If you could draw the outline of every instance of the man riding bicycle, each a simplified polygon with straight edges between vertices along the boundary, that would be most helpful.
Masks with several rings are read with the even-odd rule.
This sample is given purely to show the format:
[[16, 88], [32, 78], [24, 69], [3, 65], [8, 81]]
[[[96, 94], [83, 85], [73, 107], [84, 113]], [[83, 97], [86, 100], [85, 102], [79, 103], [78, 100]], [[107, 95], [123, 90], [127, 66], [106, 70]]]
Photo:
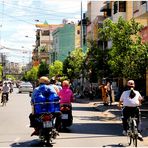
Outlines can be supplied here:
[[3, 95], [6, 94], [7, 101], [8, 101], [10, 88], [7, 84], [7, 82], [5, 82], [3, 87], [2, 88], [2, 93], [1, 104], [3, 101]]
[[[123, 103], [122, 113], [123, 117], [122, 116], [123, 128], [123, 135], [127, 135], [128, 126], [127, 121], [127, 120], [130, 116], [138, 118], [137, 119], [137, 126], [138, 128], [140, 117], [139, 118], [140, 112], [139, 107], [141, 104], [141, 102], [143, 99], [140, 93], [138, 92], [140, 91], [134, 90], [135, 86], [135, 82], [132, 80], [130, 80], [127, 82], [128, 90], [124, 91], [121, 96], [119, 102], [119, 108], [121, 108]], [[139, 140], [143, 140], [143, 138], [141, 134], [140, 135], [140, 130], [138, 130], [138, 136]]]

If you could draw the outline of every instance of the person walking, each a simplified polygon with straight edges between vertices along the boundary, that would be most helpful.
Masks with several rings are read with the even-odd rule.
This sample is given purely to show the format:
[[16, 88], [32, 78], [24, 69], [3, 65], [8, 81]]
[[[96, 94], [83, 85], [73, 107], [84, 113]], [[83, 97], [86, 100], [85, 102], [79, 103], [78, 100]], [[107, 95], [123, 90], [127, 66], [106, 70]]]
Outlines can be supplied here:
[[104, 83], [99, 87], [101, 90], [101, 94], [104, 106], [108, 106], [108, 96], [107, 87], [106, 83]]
[[112, 105], [112, 87], [111, 82], [108, 81], [106, 86], [107, 88], [107, 93], [110, 99], [110, 105]]

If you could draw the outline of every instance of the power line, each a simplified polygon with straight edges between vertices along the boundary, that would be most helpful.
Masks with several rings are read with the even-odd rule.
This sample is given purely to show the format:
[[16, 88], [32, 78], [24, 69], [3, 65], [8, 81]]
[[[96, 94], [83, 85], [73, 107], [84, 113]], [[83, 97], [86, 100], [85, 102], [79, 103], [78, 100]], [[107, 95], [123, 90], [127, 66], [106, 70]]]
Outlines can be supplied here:
[[[65, 17], [65, 15], [59, 15], [55, 15], [55, 13], [60, 13], [61, 14], [61, 13], [69, 15], [79, 14], [81, 12], [78, 11], [73, 13], [65, 12], [58, 12], [50, 9], [46, 10], [47, 9], [42, 9], [39, 7], [33, 7], [29, 6], [19, 5], [18, 6], [13, 4], [10, 4], [6, 2], [4, 4], [7, 6], [17, 7], [17, 10], [20, 9], [22, 10], [22, 8], [26, 10], [29, 9], [31, 9], [28, 11], [39, 12], [41, 14], [46, 15], [50, 15], [58, 17]], [[52, 14], [46, 13], [43, 12], [50, 12], [48, 11], [52, 12]], [[70, 9], [69, 6], [68, 8]], [[66, 9], [65, 7], [64, 10]], [[74, 8], [73, 6], [72, 8]]]

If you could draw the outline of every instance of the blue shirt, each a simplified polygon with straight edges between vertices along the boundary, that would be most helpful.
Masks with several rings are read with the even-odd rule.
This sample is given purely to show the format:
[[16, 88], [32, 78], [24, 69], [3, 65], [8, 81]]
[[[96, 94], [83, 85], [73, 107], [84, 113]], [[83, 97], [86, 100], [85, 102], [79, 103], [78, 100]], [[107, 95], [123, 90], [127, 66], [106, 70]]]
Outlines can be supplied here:
[[33, 92], [31, 101], [34, 105], [34, 109], [36, 114], [38, 114], [48, 112], [56, 112], [60, 110], [59, 107], [59, 98], [56, 92], [56, 91], [53, 86], [42, 84], [40, 85], [36, 88], [35, 88]]

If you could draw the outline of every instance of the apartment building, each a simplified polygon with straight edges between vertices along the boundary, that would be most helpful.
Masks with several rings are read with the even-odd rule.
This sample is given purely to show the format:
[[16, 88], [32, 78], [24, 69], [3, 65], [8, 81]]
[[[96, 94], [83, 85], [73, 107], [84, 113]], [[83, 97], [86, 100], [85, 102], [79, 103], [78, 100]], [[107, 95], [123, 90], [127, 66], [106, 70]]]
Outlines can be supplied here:
[[[144, 26], [143, 30], [140, 33], [142, 38], [142, 42], [148, 42], [148, 1], [110, 1], [111, 15], [111, 20], [112, 18], [113, 22], [117, 22], [119, 17], [122, 16], [125, 20], [129, 21], [130, 19], [134, 18], [136, 22], [138, 22]], [[148, 72], [146, 72], [146, 94], [148, 97]], [[103, 5], [102, 11], [106, 12], [110, 9], [107, 8], [107, 2], [104, 7]]]
[[48, 24], [46, 21], [42, 24], [36, 24], [37, 29], [36, 32], [36, 46], [33, 52], [32, 60], [33, 64], [33, 66], [37, 66], [39, 65], [41, 61], [45, 61], [48, 65], [49, 64], [52, 62], [51, 60], [53, 53], [53, 41], [52, 32], [57, 28], [63, 25], [59, 24], [52, 24], [54, 25]]
[[75, 24], [73, 23], [65, 23], [67, 24], [63, 24], [63, 27], [60, 27], [53, 31], [52, 36], [53, 34], [53, 49], [55, 54], [52, 60], [53, 60], [53, 62], [56, 60], [64, 61], [64, 59], [68, 56], [69, 52], [70, 52], [75, 49]]
[[100, 11], [102, 6], [104, 2], [105, 1], [89, 1], [87, 5], [87, 7], [86, 18], [87, 18], [89, 23], [87, 23], [87, 37], [85, 37], [89, 40], [94, 40], [95, 33], [93, 29], [94, 28], [94, 24], [93, 23], [97, 16], [103, 16], [103, 12]]

